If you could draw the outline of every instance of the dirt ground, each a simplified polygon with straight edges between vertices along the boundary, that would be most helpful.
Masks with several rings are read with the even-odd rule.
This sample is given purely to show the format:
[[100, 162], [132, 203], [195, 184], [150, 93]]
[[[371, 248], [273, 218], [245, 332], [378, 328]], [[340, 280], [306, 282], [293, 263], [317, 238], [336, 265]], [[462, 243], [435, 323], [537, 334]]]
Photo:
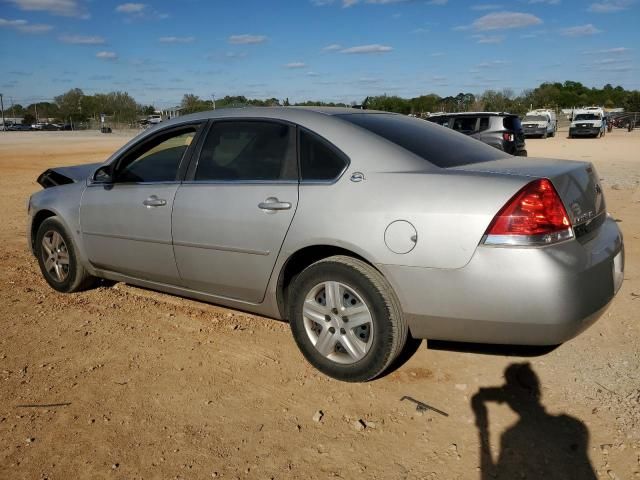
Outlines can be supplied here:
[[[37, 189], [36, 176], [48, 167], [100, 161], [126, 141], [129, 136], [71, 132], [0, 132], [0, 187], [2, 204], [0, 299], [0, 479], [50, 479], [289, 478], [308, 479], [341, 478], [416, 479], [543, 478], [541, 471], [554, 470], [558, 478], [587, 478], [591, 467], [601, 479], [640, 479], [640, 132], [616, 131], [602, 139], [568, 140], [565, 133], [551, 139], [526, 141], [530, 155], [593, 161], [600, 173], [610, 211], [624, 231], [627, 257], [625, 283], [604, 317], [581, 336], [542, 356], [511, 356], [507, 350], [451, 351], [425, 341], [407, 362], [384, 378], [365, 384], [344, 384], [325, 377], [309, 366], [298, 351], [285, 323], [120, 284], [105, 286], [81, 294], [59, 295], [46, 286], [26, 245], [26, 200]], [[487, 424], [490, 449], [481, 454], [478, 424]], [[447, 413], [417, 412], [407, 395]], [[505, 369], [516, 373], [505, 387]], [[535, 398], [537, 377], [541, 392], [540, 404]], [[477, 405], [474, 411], [470, 399], [479, 392]], [[312, 417], [322, 410], [320, 422]]]

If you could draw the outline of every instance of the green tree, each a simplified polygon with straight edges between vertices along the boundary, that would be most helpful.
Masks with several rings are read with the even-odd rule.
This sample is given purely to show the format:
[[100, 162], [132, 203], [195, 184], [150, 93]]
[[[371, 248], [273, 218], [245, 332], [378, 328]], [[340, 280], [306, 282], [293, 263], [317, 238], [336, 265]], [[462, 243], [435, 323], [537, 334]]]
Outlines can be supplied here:
[[85, 120], [87, 117], [87, 112], [82, 112], [82, 102], [84, 95], [83, 91], [78, 88], [74, 88], [59, 96], [55, 97], [55, 103], [58, 105], [59, 113], [65, 120], [70, 119], [75, 122]]

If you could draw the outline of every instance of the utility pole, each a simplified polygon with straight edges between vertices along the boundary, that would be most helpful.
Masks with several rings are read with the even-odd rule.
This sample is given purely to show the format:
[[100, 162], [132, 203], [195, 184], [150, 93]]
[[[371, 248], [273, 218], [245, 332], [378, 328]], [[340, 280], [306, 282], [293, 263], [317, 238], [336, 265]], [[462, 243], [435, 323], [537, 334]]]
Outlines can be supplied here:
[[36, 121], [36, 124], [39, 123], [37, 108], [37, 101], [34, 105]]
[[6, 128], [4, 115], [3, 96], [2, 92], [1, 94], [0, 92], [0, 107], [2, 119], [2, 130], [6, 132]]
[[213, 103], [213, 110], [217, 109], [216, 108], [215, 99], [215, 94], [211, 94], [212, 99]]

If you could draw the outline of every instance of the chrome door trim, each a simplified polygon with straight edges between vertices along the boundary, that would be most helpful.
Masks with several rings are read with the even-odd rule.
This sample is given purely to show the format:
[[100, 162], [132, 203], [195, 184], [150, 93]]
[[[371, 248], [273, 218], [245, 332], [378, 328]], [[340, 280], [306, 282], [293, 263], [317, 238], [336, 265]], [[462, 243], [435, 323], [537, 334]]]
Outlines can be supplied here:
[[268, 256], [271, 252], [269, 251], [246, 249], [222, 245], [216, 245], [204, 244], [188, 242], [176, 242], [174, 241], [173, 245], [177, 246], [215, 250], [232, 252], [263, 256]]
[[170, 241], [158, 240], [144, 237], [140, 237], [125, 235], [110, 234], [106, 233], [95, 232], [83, 231], [82, 234], [86, 235], [103, 237], [108, 238], [113, 238], [118, 239], [135, 241], [152, 243], [170, 245], [173, 243]]

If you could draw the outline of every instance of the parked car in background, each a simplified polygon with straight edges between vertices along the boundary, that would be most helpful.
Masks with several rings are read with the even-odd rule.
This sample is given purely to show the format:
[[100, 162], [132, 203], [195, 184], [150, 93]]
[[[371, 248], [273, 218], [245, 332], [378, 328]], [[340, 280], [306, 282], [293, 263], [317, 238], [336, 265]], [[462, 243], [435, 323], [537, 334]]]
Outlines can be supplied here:
[[14, 124], [8, 128], [8, 130], [13, 131], [31, 131], [32, 129], [31, 125], [19, 124]]
[[538, 136], [542, 138], [554, 137], [557, 129], [557, 121], [555, 112], [547, 109], [539, 109], [528, 112], [521, 121], [525, 137], [529, 137]]
[[[48, 169], [37, 180], [45, 189], [32, 195], [28, 203], [28, 242], [50, 287], [64, 293], [90, 287], [97, 276], [288, 320], [295, 340], [307, 360], [325, 374], [346, 381], [366, 381], [383, 373], [402, 352], [408, 337], [504, 344], [555, 345], [569, 340], [598, 319], [620, 288], [624, 271], [623, 238], [616, 222], [607, 213], [598, 175], [591, 162], [517, 158], [446, 128], [404, 115], [344, 108], [261, 108], [207, 111], [172, 119], [144, 132], [113, 154], [105, 163]], [[449, 118], [488, 123], [487, 129], [507, 133], [512, 115], [483, 113]]]
[[606, 130], [605, 111], [600, 107], [587, 107], [582, 109], [578, 109], [574, 111], [569, 131], [569, 138], [584, 136], [596, 138], [605, 136]]
[[525, 137], [519, 117], [513, 114], [496, 112], [466, 112], [462, 113], [452, 113], [431, 115], [427, 120], [469, 136], [510, 154], [520, 156], [527, 156]]

